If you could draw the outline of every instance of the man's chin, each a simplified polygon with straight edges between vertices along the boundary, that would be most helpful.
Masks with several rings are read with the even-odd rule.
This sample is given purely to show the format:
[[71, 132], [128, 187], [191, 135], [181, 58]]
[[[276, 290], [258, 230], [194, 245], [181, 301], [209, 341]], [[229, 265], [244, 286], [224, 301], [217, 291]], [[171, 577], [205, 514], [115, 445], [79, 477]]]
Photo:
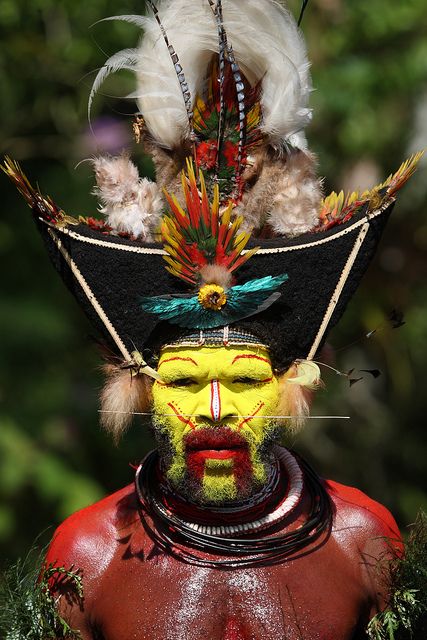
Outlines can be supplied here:
[[205, 473], [201, 483], [198, 478], [194, 478], [191, 474], [187, 473], [185, 480], [175, 487], [176, 491], [182, 497], [196, 504], [204, 506], [224, 506], [233, 505], [242, 501], [254, 494], [259, 489], [259, 485], [254, 480], [252, 474], [244, 479], [240, 477], [238, 486], [234, 473], [222, 472], [218, 470], [210, 470]]
[[248, 439], [240, 431], [224, 425], [219, 427], [202, 427], [188, 433], [183, 440], [184, 452], [174, 460], [170, 458], [172, 464], [167, 466], [167, 477], [177, 493], [182, 497], [196, 504], [205, 505], [227, 506], [245, 500], [260, 490], [268, 477], [271, 463], [271, 452], [272, 440], [268, 439], [256, 453], [255, 459]]
[[[185, 474], [181, 481], [173, 484], [176, 491], [180, 496], [194, 503], [206, 506], [229, 506], [243, 501], [253, 495], [262, 488], [263, 483], [256, 479], [253, 472], [253, 465], [249, 458], [239, 459], [238, 455], [231, 457], [217, 458], [209, 457], [203, 459], [202, 473], [201, 474], [199, 461], [194, 465], [187, 465]], [[262, 475], [268, 477], [267, 468]]]

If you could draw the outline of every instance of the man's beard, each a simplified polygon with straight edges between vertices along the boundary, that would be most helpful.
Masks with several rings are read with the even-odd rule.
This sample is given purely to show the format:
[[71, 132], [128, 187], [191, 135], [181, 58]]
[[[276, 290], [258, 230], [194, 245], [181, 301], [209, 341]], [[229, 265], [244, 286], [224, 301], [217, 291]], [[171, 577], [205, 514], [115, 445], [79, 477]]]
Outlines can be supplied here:
[[[162, 468], [174, 490], [183, 498], [196, 504], [230, 506], [237, 504], [257, 493], [269, 478], [274, 462], [273, 447], [279, 440], [280, 427], [272, 424], [266, 427], [262, 442], [256, 443], [249, 432], [244, 434], [228, 426], [201, 425], [184, 436], [183, 442], [184, 456], [182, 463], [182, 472], [178, 475], [169, 473], [177, 459], [175, 448], [166, 430], [159, 421], [154, 427]], [[213, 465], [215, 466], [216, 454], [221, 461], [225, 456], [230, 458], [235, 490], [232, 494], [227, 489], [225, 482], [221, 489], [221, 483], [218, 479], [218, 492], [215, 498], [205, 496], [203, 481], [206, 470], [206, 451], [213, 455]], [[255, 463], [259, 471], [261, 465], [263, 470], [262, 479], [253, 472]], [[211, 471], [215, 475], [215, 470]]]

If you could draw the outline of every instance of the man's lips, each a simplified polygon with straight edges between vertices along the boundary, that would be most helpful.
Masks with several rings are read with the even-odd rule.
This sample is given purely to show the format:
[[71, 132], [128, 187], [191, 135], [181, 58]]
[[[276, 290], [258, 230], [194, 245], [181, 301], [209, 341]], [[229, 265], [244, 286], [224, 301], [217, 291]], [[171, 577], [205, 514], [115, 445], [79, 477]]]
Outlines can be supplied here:
[[211, 459], [224, 460], [233, 458], [239, 450], [235, 449], [224, 449], [220, 450], [212, 449], [207, 449], [205, 450], [194, 450], [188, 453], [191, 456], [195, 456], [199, 457], [203, 459]]
[[237, 432], [227, 427], [220, 427], [216, 428], [203, 428], [191, 431], [185, 438], [184, 442], [187, 455], [200, 454], [205, 457], [221, 459], [225, 459], [233, 456], [237, 453], [248, 448], [247, 441]]
[[[234, 474], [251, 468], [249, 449], [249, 445], [246, 439], [237, 431], [225, 426], [197, 428], [189, 432], [184, 439], [187, 467], [189, 473], [196, 478], [201, 481], [206, 471], [206, 462], [210, 460], [213, 461], [228, 461], [223, 465], [219, 465], [222, 469], [226, 465], [229, 471], [230, 465]], [[228, 464], [229, 460], [233, 465]]]

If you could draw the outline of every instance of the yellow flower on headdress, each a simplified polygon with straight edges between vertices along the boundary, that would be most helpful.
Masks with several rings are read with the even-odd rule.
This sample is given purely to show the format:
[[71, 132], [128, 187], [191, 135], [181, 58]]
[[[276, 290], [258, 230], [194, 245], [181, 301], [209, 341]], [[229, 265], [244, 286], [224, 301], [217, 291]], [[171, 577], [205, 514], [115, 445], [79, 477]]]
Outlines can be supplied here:
[[214, 284], [206, 284], [200, 288], [198, 295], [198, 301], [204, 308], [218, 311], [225, 305], [227, 301], [227, 297], [224, 288], [218, 285]]

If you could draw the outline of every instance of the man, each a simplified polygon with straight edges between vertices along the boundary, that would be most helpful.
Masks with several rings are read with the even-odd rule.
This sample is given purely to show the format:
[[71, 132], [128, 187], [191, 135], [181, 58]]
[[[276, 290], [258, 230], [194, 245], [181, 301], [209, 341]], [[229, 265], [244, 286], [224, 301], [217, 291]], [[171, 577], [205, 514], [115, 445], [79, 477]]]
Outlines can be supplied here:
[[[300, 424], [308, 412], [307, 392], [319, 385], [320, 371], [315, 361], [328, 332], [338, 321], [371, 260], [398, 190], [414, 171], [419, 155], [411, 159], [383, 184], [363, 194], [331, 195], [320, 203], [319, 185], [302, 131], [310, 116], [306, 106], [310, 85], [304, 45], [293, 19], [277, 2], [224, 2], [229, 21], [222, 14], [222, 3], [177, 0], [152, 7], [155, 17], [121, 16], [146, 28], [146, 41], [138, 52], [123, 51], [100, 72], [99, 81], [115, 68], [134, 66], [138, 75], [138, 91], [143, 117], [136, 126], [154, 155], [158, 182], [169, 185], [164, 202], [158, 185], [140, 179], [128, 157], [96, 159], [94, 166], [105, 222], [86, 218], [73, 219], [33, 188], [16, 164], [8, 160], [4, 168], [31, 206], [52, 261], [109, 348], [108, 380], [102, 395], [103, 424], [118, 437], [135, 413], [151, 413], [157, 447], [137, 469], [135, 483], [67, 519], [55, 534], [45, 563], [80, 572], [84, 597], [76, 599], [71, 583], [60, 579], [50, 582], [61, 616], [87, 640], [259, 640], [278, 638], [293, 640], [347, 640], [364, 637], [366, 624], [387, 602], [388, 585], [380, 568], [398, 546], [399, 531], [387, 510], [358, 491], [321, 478], [297, 455], [280, 446], [287, 429]], [[151, 242], [161, 236], [163, 247]], [[189, 87], [202, 93], [191, 97]]]
[[133, 485], [68, 518], [55, 534], [45, 562], [61, 571], [73, 568], [81, 575], [84, 598], [75, 600], [72, 584], [59, 578], [50, 582], [62, 618], [85, 639], [222, 640], [282, 638], [336, 640], [364, 637], [366, 623], [387, 602], [388, 588], [382, 569], [389, 555], [398, 551], [398, 530], [388, 511], [358, 491], [320, 478], [301, 458], [279, 446], [284, 425], [301, 422], [308, 411], [307, 392], [319, 385], [320, 371], [314, 360], [330, 328], [337, 322], [372, 257], [397, 191], [416, 167], [416, 156], [378, 188], [349, 203], [337, 219], [335, 198], [326, 199], [322, 211], [327, 225], [296, 239], [257, 240], [260, 246], [244, 251], [250, 235], [239, 231], [241, 219], [231, 220], [231, 204], [219, 215], [218, 185], [210, 203], [201, 171], [197, 179], [190, 161], [183, 182], [184, 207], [168, 196], [170, 209], [162, 220], [163, 250], [92, 226], [91, 219], [74, 220], [32, 188], [16, 164], [10, 161], [4, 167], [33, 208], [36, 221], [55, 265], [112, 350], [102, 402], [105, 426], [119, 436], [134, 413], [153, 412], [153, 428], [159, 449], [142, 462]]
[[279, 405], [286, 407], [287, 373], [280, 379], [273, 371], [267, 347], [233, 345], [196, 347], [169, 346], [162, 349], [157, 369], [162, 379], [153, 381], [153, 425], [159, 453], [150, 455], [138, 470], [135, 483], [67, 519], [56, 532], [46, 561], [80, 569], [84, 587], [84, 604], [69, 605], [66, 588], [59, 600], [62, 615], [85, 639], [196, 640], [280, 639], [337, 640], [363, 637], [368, 620], [383, 606], [387, 591], [380, 565], [390, 553], [390, 541], [400, 537], [390, 512], [357, 490], [328, 481], [321, 481], [300, 458], [277, 445], [282, 429], [273, 417]]

